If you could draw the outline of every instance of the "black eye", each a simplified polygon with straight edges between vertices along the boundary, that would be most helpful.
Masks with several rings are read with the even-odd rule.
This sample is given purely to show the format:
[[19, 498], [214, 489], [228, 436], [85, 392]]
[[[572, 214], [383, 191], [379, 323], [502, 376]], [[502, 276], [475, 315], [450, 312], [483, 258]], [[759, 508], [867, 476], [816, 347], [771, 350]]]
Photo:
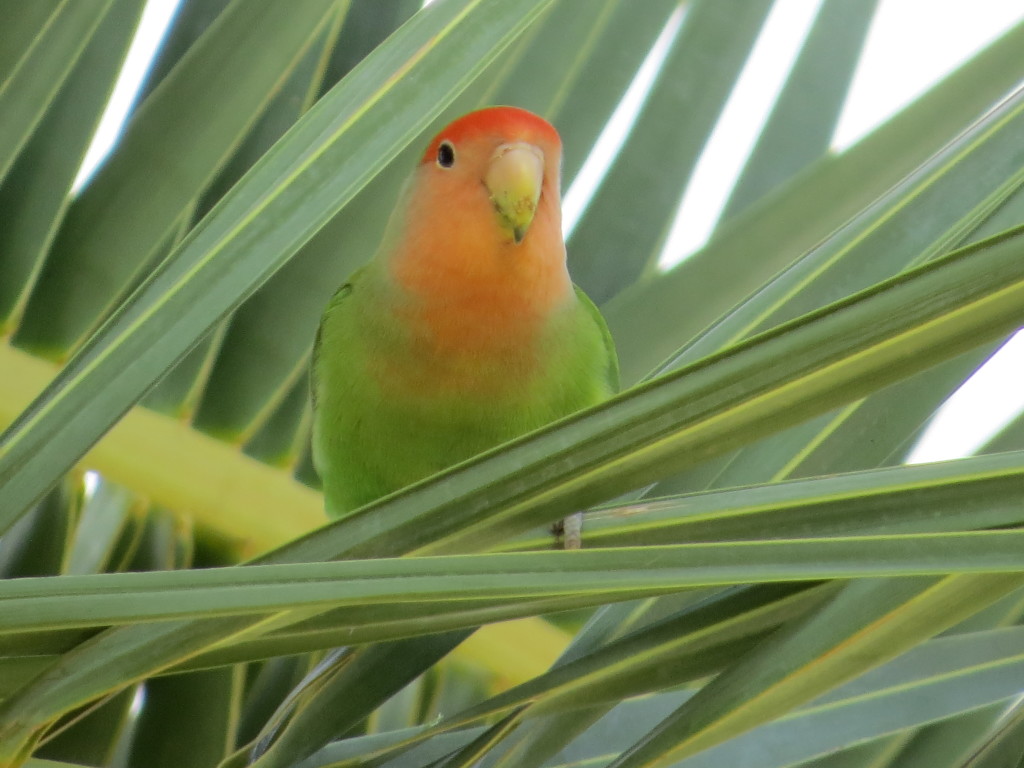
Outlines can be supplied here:
[[440, 167], [449, 168], [453, 166], [455, 161], [455, 153], [453, 145], [447, 141], [443, 141], [439, 146], [437, 156], [437, 162]]

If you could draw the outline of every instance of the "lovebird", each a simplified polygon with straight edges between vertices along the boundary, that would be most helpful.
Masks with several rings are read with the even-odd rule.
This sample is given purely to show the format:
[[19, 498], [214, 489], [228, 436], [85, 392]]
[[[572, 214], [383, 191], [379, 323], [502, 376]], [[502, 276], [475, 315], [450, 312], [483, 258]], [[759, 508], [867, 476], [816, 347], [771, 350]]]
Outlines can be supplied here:
[[[523, 434], [609, 397], [619, 388], [617, 357], [609, 331], [597, 308], [569, 277], [561, 225], [560, 192], [561, 139], [553, 126], [539, 116], [519, 108], [503, 106], [477, 110], [455, 120], [434, 137], [404, 185], [374, 257], [337, 290], [325, 310], [316, 336], [312, 361], [313, 458], [323, 482], [326, 511], [334, 518]], [[579, 546], [578, 516], [565, 528], [565, 547]]]

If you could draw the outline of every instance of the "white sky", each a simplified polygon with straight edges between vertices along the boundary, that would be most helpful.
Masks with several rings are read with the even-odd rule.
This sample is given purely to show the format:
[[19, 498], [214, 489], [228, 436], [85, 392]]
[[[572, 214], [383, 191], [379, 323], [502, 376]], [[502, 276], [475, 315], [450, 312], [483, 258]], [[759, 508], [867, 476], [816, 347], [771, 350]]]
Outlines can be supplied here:
[[861, 62], [836, 133], [835, 146], [840, 149], [848, 146], [896, 111], [905, 103], [921, 93], [1024, 17], [1024, 4], [1015, 0], [882, 0], [866, 41], [867, 54]]
[[149, 0], [144, 9], [135, 38], [129, 48], [121, 74], [117, 81], [92, 143], [87, 152], [71, 190], [77, 191], [111, 150], [118, 136], [126, 115], [132, 105], [152, 61], [156, 48], [165, 34], [181, 0]]
[[[868, 35], [864, 52], [833, 141], [837, 149], [848, 147], [1024, 16], [1024, 3], [1000, 0], [882, 0]], [[778, 0], [772, 11], [683, 196], [680, 209], [665, 246], [661, 263], [666, 266], [699, 248], [709, 236], [791, 66], [822, 0]], [[1024, 406], [1024, 332], [1007, 345], [942, 408], [908, 461], [931, 461], [968, 455]], [[564, 196], [566, 231], [570, 231], [581, 216], [590, 193], [605, 175], [611, 157], [620, 146], [685, 15], [678, 11], [671, 19], [573, 185]], [[130, 108], [155, 50], [181, 0], [149, 0], [122, 75], [74, 186], [78, 189], [113, 146], [125, 115]]]
[[660, 264], [669, 267], [704, 244], [710, 235], [770, 111], [820, 6], [822, 0], [782, 0], [774, 5], [728, 100], [714, 132], [697, 164], [663, 248]]
[[680, 7], [670, 17], [666, 25], [642, 63], [629, 87], [598, 138], [590, 154], [578, 173], [573, 183], [563, 196], [563, 229], [566, 239], [578, 223], [594, 190], [601, 182], [609, 169], [611, 159], [616, 155], [625, 140], [637, 114], [645, 102], [658, 70], [666, 56], [670, 45], [678, 33], [685, 16], [685, 7]]

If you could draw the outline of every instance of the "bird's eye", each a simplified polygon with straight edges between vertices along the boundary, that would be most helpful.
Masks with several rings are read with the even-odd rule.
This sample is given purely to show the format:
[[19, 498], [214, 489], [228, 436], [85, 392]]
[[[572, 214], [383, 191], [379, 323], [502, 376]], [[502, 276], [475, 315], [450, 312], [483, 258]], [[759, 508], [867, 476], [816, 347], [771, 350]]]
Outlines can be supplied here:
[[444, 141], [438, 146], [437, 163], [441, 168], [450, 168], [454, 165], [455, 159], [455, 151], [453, 146], [449, 141]]

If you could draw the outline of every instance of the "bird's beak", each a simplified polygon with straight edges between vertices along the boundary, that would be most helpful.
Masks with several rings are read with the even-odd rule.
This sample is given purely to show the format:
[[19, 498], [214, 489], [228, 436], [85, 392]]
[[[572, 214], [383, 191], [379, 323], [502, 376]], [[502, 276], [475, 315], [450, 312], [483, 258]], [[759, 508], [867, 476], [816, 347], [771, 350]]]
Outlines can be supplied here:
[[534, 217], [542, 188], [544, 163], [543, 154], [538, 147], [523, 141], [499, 146], [490, 161], [484, 181], [502, 226], [510, 232], [515, 243], [521, 243]]

